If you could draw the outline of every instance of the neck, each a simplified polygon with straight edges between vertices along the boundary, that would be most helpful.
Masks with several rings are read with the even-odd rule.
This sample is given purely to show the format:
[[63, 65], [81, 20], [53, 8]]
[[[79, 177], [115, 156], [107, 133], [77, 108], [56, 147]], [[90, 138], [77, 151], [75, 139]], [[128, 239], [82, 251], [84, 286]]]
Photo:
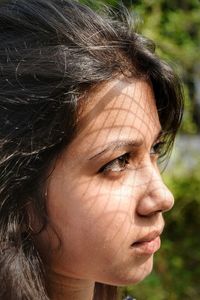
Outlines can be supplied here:
[[93, 299], [94, 287], [94, 282], [93, 282], [86, 280], [71, 278], [64, 275], [59, 274], [53, 271], [48, 270], [48, 272], [46, 280], [47, 289], [49, 296], [50, 300], [91, 300]]

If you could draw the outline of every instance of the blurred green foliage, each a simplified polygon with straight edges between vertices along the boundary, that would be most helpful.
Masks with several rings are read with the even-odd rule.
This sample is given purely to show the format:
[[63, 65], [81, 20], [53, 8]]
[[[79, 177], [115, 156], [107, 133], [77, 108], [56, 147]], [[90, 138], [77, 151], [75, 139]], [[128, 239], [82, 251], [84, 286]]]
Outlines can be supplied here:
[[[132, 295], [138, 300], [195, 300], [200, 299], [200, 240], [199, 236], [200, 222], [200, 160], [196, 159], [196, 166], [191, 170], [185, 171], [180, 159], [173, 167], [173, 172], [169, 171], [165, 177], [166, 182], [176, 198], [174, 209], [170, 213], [166, 214], [166, 228], [163, 238], [161, 250], [155, 255], [155, 261], [153, 273], [141, 283], [135, 286], [126, 287], [122, 289], [123, 296]], [[182, 132], [189, 134], [196, 134], [200, 125], [195, 120], [194, 116], [195, 114], [200, 116], [200, 112], [196, 106], [194, 78], [200, 74], [200, 0], [145, 0], [141, 1], [135, 0], [118, 0], [106, 0], [102, 1], [90, 1], [90, 5], [97, 10], [104, 3], [110, 5], [114, 8], [119, 8], [122, 1], [134, 16], [138, 17], [142, 20], [139, 25], [139, 31], [146, 36], [154, 41], [157, 47], [157, 52], [161, 57], [169, 62], [177, 71], [184, 83], [185, 105], [185, 110], [182, 128]], [[87, 0], [81, 2], [89, 2]]]

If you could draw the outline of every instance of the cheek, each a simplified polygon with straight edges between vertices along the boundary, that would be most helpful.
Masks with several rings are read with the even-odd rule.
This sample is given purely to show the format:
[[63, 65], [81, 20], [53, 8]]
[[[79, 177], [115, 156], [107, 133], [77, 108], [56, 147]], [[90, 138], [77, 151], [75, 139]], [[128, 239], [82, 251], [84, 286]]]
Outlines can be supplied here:
[[105, 177], [97, 176], [92, 179], [90, 178], [81, 178], [77, 184], [66, 184], [67, 180], [63, 180], [60, 185], [56, 184], [52, 184], [49, 189], [49, 194], [47, 206], [50, 219], [57, 228], [59, 227], [59, 231], [66, 235], [67, 234], [76, 231], [78, 235], [87, 234], [90, 236], [94, 233], [103, 231], [105, 236], [107, 232], [110, 234], [118, 232], [118, 234], [123, 230], [128, 230], [134, 223], [136, 206], [141, 193], [141, 181], [139, 184], [137, 171], [130, 172], [118, 180], [109, 180]]
[[81, 206], [79, 202], [79, 207], [77, 210], [76, 200], [74, 203], [72, 216], [76, 214], [76, 218], [71, 218], [71, 224], [77, 228], [78, 232], [81, 228], [81, 242], [84, 242], [84, 237], [87, 236], [88, 240], [88, 248], [90, 243], [94, 243], [95, 246], [108, 248], [112, 250], [112, 253], [116, 252], [120, 245], [127, 245], [127, 241], [133, 238], [133, 234], [137, 235], [137, 233], [132, 230], [135, 228], [135, 213], [138, 195], [136, 189], [133, 197], [133, 189], [126, 185], [120, 185], [120, 187], [115, 184], [103, 184], [99, 190], [98, 185], [91, 185], [87, 192], [81, 200]]
[[[64, 243], [75, 243], [79, 249], [84, 244], [88, 245], [91, 243], [97, 244], [98, 243], [104, 244], [113, 241], [118, 240], [121, 236], [121, 240], [125, 238], [134, 222], [135, 202], [132, 195], [132, 188], [130, 188], [126, 185], [118, 185], [104, 182], [100, 184], [98, 181], [93, 180], [89, 185], [85, 183], [77, 185], [77, 188], [70, 191], [66, 188], [61, 190], [55, 194], [51, 193], [48, 204], [48, 213], [51, 221], [58, 232], [61, 239]], [[137, 198], [137, 194], [135, 193], [134, 197]]]

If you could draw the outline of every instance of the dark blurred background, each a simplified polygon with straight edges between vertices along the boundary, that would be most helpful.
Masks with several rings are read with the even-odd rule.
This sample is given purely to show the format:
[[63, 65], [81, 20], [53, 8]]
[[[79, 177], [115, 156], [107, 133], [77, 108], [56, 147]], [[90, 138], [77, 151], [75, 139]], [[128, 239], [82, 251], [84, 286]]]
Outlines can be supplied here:
[[[132, 295], [138, 300], [196, 300], [200, 299], [200, 0], [145, 0], [141, 1], [133, 0], [118, 1], [114, 0], [96, 1], [94, 0], [89, 2], [93, 8], [98, 9], [102, 3], [110, 5], [114, 8], [118, 8], [122, 2], [130, 11], [135, 16], [141, 19], [139, 31], [146, 36], [156, 42], [157, 49], [157, 53], [174, 67], [184, 83], [185, 105], [185, 112], [182, 127], [175, 145], [170, 162], [163, 175], [165, 180], [169, 187], [173, 192], [176, 200], [174, 208], [170, 213], [166, 214], [166, 228], [163, 238], [162, 247], [155, 257], [155, 266], [151, 275], [141, 283], [135, 286], [131, 286], [122, 290], [123, 296]], [[88, 1], [81, 0], [81, 2], [88, 3]]]

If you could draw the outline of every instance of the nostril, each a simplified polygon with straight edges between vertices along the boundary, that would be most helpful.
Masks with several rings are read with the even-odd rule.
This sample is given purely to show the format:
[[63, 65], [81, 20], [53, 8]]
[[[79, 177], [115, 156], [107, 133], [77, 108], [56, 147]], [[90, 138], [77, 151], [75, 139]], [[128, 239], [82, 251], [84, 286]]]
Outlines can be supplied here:
[[158, 214], [162, 214], [164, 212], [161, 210], [154, 210], [156, 209], [153, 210], [150, 212], [143, 213], [145, 212], [141, 213], [138, 213], [139, 216], [143, 218], [147, 218], [152, 217]]
[[159, 210], [156, 210], [154, 211], [150, 214], [147, 216], [150, 217], [156, 215], [163, 212], [160, 208]]

